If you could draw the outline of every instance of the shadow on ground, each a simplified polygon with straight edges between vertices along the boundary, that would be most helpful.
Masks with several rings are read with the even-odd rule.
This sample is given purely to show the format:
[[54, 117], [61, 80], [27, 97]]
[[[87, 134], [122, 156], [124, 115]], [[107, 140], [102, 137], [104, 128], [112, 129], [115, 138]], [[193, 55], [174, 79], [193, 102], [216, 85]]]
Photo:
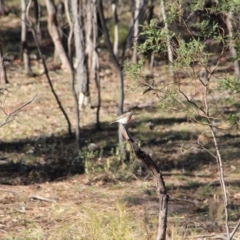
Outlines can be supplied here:
[[[62, 179], [70, 175], [84, 173], [84, 161], [87, 154], [94, 152], [95, 158], [91, 160], [96, 162], [100, 155], [103, 160], [113, 155], [113, 148], [117, 148], [117, 126], [110, 126], [103, 123], [103, 130], [99, 131], [94, 130], [94, 125], [81, 130], [82, 141], [81, 158], [78, 154], [74, 137], [65, 135], [47, 137], [43, 136], [32, 139], [21, 139], [17, 141], [0, 143], [0, 183], [13, 185], [18, 184], [27, 184], [58, 180]], [[181, 144], [189, 142], [196, 138], [191, 132], [186, 132], [182, 133], [177, 131], [171, 131], [165, 133], [146, 130], [138, 136], [147, 136], [142, 145], [144, 150], [149, 153], [162, 171], [182, 170], [182, 172], [189, 172], [201, 169], [204, 165], [215, 164], [215, 158], [205, 151], [201, 150], [181, 155], [180, 150]], [[223, 137], [224, 142], [231, 146], [232, 151], [222, 152], [227, 156], [229, 161], [233, 158], [240, 155], [240, 151], [236, 139], [230, 136], [226, 137]], [[159, 120], [158, 124], [170, 124], [174, 123], [174, 119], [168, 119], [164, 120]], [[139, 133], [135, 131], [141, 123], [139, 122], [135, 124], [135, 128], [131, 127], [129, 131], [133, 131], [133, 137]], [[94, 150], [90, 148], [91, 144], [95, 146]]]

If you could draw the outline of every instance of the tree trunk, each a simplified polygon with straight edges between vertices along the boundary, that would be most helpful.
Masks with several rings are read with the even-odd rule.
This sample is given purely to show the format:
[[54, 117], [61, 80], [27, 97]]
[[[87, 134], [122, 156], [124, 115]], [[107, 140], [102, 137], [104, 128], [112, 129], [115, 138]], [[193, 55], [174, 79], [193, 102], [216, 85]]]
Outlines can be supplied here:
[[0, 15], [4, 16], [5, 15], [4, 4], [4, 0], [0, 0]]
[[233, 38], [233, 31], [232, 20], [232, 16], [233, 14], [231, 9], [230, 11], [227, 15], [226, 13], [226, 23], [230, 40], [230, 51], [232, 55], [232, 57], [234, 61], [234, 67], [235, 73], [238, 79], [240, 80], [240, 63], [238, 59], [237, 58], [237, 52], [235, 46], [235, 44]]
[[68, 54], [69, 60], [72, 62], [73, 61], [72, 56], [72, 45], [73, 29], [73, 25], [72, 20], [70, 14], [69, 5], [68, 0], [64, 0], [64, 4], [66, 15], [70, 30], [69, 29], [68, 42], [67, 40]]
[[56, 15], [56, 9], [53, 0], [46, 0], [46, 5], [48, 13], [48, 30], [51, 37], [53, 41], [55, 47], [60, 59], [61, 63], [68, 73], [71, 73], [72, 70], [70, 62], [64, 49], [62, 44], [60, 35], [58, 29]]
[[[86, 36], [86, 51], [88, 62], [89, 75], [90, 83], [94, 78], [95, 85], [89, 90], [96, 90], [97, 94], [91, 95], [91, 105], [93, 101], [94, 103], [94, 108], [96, 107], [97, 108], [96, 113], [96, 128], [100, 130], [100, 118], [99, 113], [100, 115], [101, 99], [101, 89], [100, 85], [99, 66], [99, 61], [97, 49], [98, 34], [98, 30], [97, 13], [96, 0], [90, 0], [92, 1], [88, 1], [86, 7], [87, 7], [86, 16], [85, 28]], [[95, 99], [92, 101], [93, 97]], [[91, 83], [90, 86], [91, 88]]]
[[97, 50], [98, 33], [98, 29], [97, 10], [97, 4], [96, 0], [93, 0], [93, 25], [92, 23], [93, 29], [93, 49], [92, 47], [93, 53], [93, 58], [92, 63], [93, 61], [93, 67], [95, 74], [95, 80], [97, 88], [98, 98], [97, 104], [96, 119], [96, 128], [99, 129], [100, 129], [100, 118], [101, 100], [101, 83], [99, 73], [99, 58]]
[[22, 9], [21, 20], [21, 42], [22, 48], [23, 60], [25, 73], [27, 76], [31, 75], [30, 60], [29, 56], [29, 52], [27, 40], [27, 0], [21, 0]]
[[142, 24], [144, 17], [144, 11], [143, 11], [145, 3], [145, 0], [136, 0], [135, 3], [134, 20], [134, 25], [133, 42], [133, 49], [132, 62], [135, 63], [137, 62], [137, 49], [138, 41], [139, 29], [139, 25]]
[[76, 65], [76, 75], [77, 87], [77, 91], [79, 95], [79, 105], [80, 109], [85, 105], [87, 105], [89, 92], [88, 85], [88, 78], [86, 64], [85, 44], [84, 33], [83, 28], [84, 30], [83, 17], [84, 10], [83, 8], [84, 6], [82, 1], [80, 1], [81, 5], [78, 5], [78, 0], [72, 0], [72, 8], [74, 27], [73, 26], [74, 32], [75, 49], [77, 62]]
[[[104, 36], [105, 36], [105, 40], [111, 57], [114, 65], [115, 66], [118, 78], [119, 91], [118, 106], [118, 115], [120, 115], [123, 113], [124, 95], [124, 84], [123, 79], [122, 66], [120, 65], [118, 60], [116, 56], [113, 51], [112, 43], [111, 43], [104, 15], [103, 9], [102, 0], [98, 0], [98, 10], [102, 27]], [[124, 148], [123, 141], [120, 132], [120, 127], [118, 130], [119, 134], [119, 138], [120, 152], [121, 158], [124, 158], [126, 156], [126, 152]]]
[[0, 81], [2, 86], [1, 87], [1, 88], [5, 88], [5, 87], [8, 82], [6, 71], [4, 63], [4, 58], [3, 56], [1, 42], [0, 45]]
[[39, 41], [43, 40], [42, 39], [41, 24], [40, 20], [41, 18], [41, 7], [38, 1], [39, 0], [33, 0], [34, 4], [34, 13], [36, 21], [36, 32], [38, 40]]
[[119, 40], [118, 21], [119, 23], [117, 12], [117, 0], [112, 0], [112, 9], [114, 21], [114, 45], [113, 50], [115, 55], [117, 56], [118, 54], [118, 48]]
[[[74, 71], [72, 71], [71, 80], [71, 88], [74, 102], [75, 120], [76, 124], [76, 128], [75, 132], [76, 140], [78, 151], [80, 154], [80, 124], [79, 126], [80, 120], [80, 116], [78, 102], [78, 97], [75, 88], [75, 78]], [[73, 33], [73, 25], [72, 20], [70, 14], [69, 8], [69, 4], [68, 0], [64, 0], [64, 5], [65, 11], [69, 26], [68, 44], [68, 56], [72, 65], [73, 66], [72, 50], [71, 45]], [[73, 67], [71, 68], [73, 69]]]
[[124, 87], [122, 70], [122, 66], [120, 65], [118, 60], [116, 56], [113, 51], [112, 43], [111, 43], [104, 15], [102, 3], [102, 0], [98, 0], [98, 10], [102, 27], [103, 31], [103, 32], [107, 46], [109, 52], [113, 63], [115, 67], [117, 72], [119, 89], [118, 108], [118, 113], [120, 116], [123, 112], [124, 94]]
[[167, 41], [168, 57], [169, 62], [170, 66], [169, 69], [169, 73], [173, 80], [175, 80], [174, 77], [174, 73], [172, 68], [173, 60], [173, 54], [171, 44], [171, 39], [169, 33], [168, 25], [167, 20], [165, 8], [165, 5], [164, 0], [161, 0], [160, 2], [161, 12], [164, 24], [165, 31], [166, 33]]

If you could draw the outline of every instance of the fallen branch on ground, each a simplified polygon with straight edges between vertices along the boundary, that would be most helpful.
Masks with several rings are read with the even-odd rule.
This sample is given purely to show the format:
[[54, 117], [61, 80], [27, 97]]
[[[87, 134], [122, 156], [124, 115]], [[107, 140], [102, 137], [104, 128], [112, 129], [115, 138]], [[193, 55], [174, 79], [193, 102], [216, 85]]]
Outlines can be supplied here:
[[40, 196], [36, 195], [30, 195], [29, 198], [35, 199], [48, 202], [56, 203], [57, 201], [54, 199], [52, 199]]

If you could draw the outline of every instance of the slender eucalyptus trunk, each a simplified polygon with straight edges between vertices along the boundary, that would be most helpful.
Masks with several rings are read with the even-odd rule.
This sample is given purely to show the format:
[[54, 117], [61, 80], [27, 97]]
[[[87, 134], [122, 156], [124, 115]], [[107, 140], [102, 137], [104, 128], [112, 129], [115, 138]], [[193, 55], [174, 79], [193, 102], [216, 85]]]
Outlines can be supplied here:
[[80, 1], [81, 5], [78, 5], [78, 0], [72, 0], [73, 25], [74, 33], [75, 49], [77, 62], [76, 65], [76, 73], [77, 91], [79, 95], [78, 99], [79, 101], [79, 107], [81, 110], [83, 106], [88, 104], [88, 102], [89, 88], [88, 90], [89, 84], [87, 70], [86, 63], [87, 65], [87, 59], [85, 51], [84, 27], [83, 17], [84, 11], [84, 6], [82, 1]]
[[101, 85], [99, 73], [99, 61], [97, 49], [98, 33], [97, 12], [97, 5], [96, 0], [92, 0], [87, 2], [87, 13], [85, 26], [86, 36], [86, 52], [88, 60], [89, 78], [90, 79], [94, 79], [95, 84], [96, 88], [97, 94], [93, 96], [93, 97], [97, 98], [95, 108], [96, 106], [96, 129], [100, 129], [100, 118], [101, 96]]
[[4, 0], [0, 0], [0, 15], [4, 16], [5, 15], [4, 4]]
[[0, 78], [1, 86], [0, 88], [5, 88], [7, 83], [8, 83], [7, 75], [6, 70], [4, 63], [4, 59], [2, 51], [2, 47], [0, 43]]
[[69, 26], [69, 31], [67, 43], [68, 52], [68, 56], [71, 63], [73, 61], [72, 56], [72, 46], [73, 30], [73, 25], [72, 20], [70, 15], [69, 4], [68, 0], [64, 0], [64, 5], [67, 19]]
[[68, 0], [64, 0], [63, 4], [64, 4], [65, 11], [67, 19], [69, 26], [68, 45], [68, 56], [72, 67], [71, 80], [71, 89], [73, 97], [74, 102], [75, 120], [75, 126], [76, 130], [75, 131], [76, 143], [78, 151], [79, 154], [80, 152], [80, 146], [81, 148], [80, 141], [80, 124], [79, 126], [80, 120], [80, 115], [78, 103], [78, 98], [75, 87], [75, 74], [73, 64], [72, 51], [71, 42], [72, 44], [73, 30], [73, 23], [71, 17], [69, 8], [69, 4]]
[[39, 4], [39, 0], [33, 0], [34, 4], [34, 12], [36, 23], [36, 32], [38, 40], [39, 41], [43, 40], [42, 39], [41, 24], [41, 20], [40, 22], [41, 16], [41, 5]]
[[173, 62], [173, 53], [171, 45], [171, 40], [169, 32], [167, 19], [166, 15], [165, 4], [164, 0], [160, 0], [160, 2], [161, 12], [164, 24], [164, 29], [165, 29], [167, 45], [168, 55], [168, 60], [170, 64], [169, 67], [169, 73], [173, 80], [174, 80], [174, 74], [172, 66]]
[[233, 13], [231, 9], [227, 15], [226, 13], [226, 23], [230, 40], [230, 51], [234, 60], [234, 67], [235, 73], [238, 79], [240, 80], [240, 63], [238, 59], [237, 58], [237, 52], [235, 47], [235, 43], [233, 39], [234, 36], [233, 32], [232, 17]]
[[124, 83], [123, 79], [122, 66], [120, 65], [118, 60], [116, 56], [113, 51], [112, 43], [111, 43], [104, 15], [102, 3], [102, 0], [98, 0], [98, 8], [100, 19], [102, 26], [105, 39], [107, 46], [112, 62], [114, 65], [117, 73], [118, 81], [119, 92], [118, 103], [118, 113], [119, 115], [123, 113], [124, 94]]
[[[111, 43], [104, 15], [103, 9], [102, 0], [98, 0], [98, 10], [102, 27], [104, 35], [108, 50], [117, 73], [118, 81], [119, 94], [118, 101], [118, 115], [120, 115], [123, 113], [124, 95], [124, 83], [123, 78], [122, 67], [119, 62], [115, 54], [114, 53], [112, 43]], [[125, 151], [122, 138], [120, 132], [120, 126], [118, 130], [119, 134], [119, 141], [121, 158], [125, 157]]]
[[136, 0], [135, 3], [134, 20], [134, 26], [133, 43], [133, 49], [132, 62], [135, 63], [137, 62], [137, 48], [138, 42], [139, 28], [140, 22], [141, 24], [140, 17], [143, 12], [142, 10], [144, 5], [144, 0]]
[[112, 3], [112, 10], [114, 21], [114, 43], [113, 50], [115, 55], [117, 56], [118, 54], [119, 36], [119, 30], [118, 30], [119, 28], [118, 23], [119, 23], [117, 11], [117, 0], [113, 0]]
[[21, 6], [22, 10], [21, 19], [21, 39], [22, 51], [24, 67], [25, 74], [28, 76], [31, 75], [30, 60], [29, 56], [29, 52], [27, 38], [27, 0], [21, 0]]

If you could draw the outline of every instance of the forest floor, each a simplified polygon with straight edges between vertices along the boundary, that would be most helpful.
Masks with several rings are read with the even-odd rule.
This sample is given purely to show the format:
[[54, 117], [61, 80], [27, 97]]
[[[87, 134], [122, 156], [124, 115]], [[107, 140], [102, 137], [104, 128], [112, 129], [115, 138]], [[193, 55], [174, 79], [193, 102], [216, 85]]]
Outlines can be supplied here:
[[[100, 112], [101, 130], [95, 129], [95, 109], [87, 108], [81, 111], [81, 156], [85, 163], [85, 174], [82, 173], [82, 167], [78, 161], [74, 137], [67, 134], [67, 124], [50, 90], [46, 78], [41, 69], [41, 64], [37, 61], [32, 62], [34, 77], [25, 77], [21, 61], [13, 59], [7, 67], [9, 83], [1, 98], [1, 106], [5, 112], [11, 112], [37, 95], [36, 99], [17, 114], [12, 122], [3, 126], [0, 133], [0, 239], [28, 240], [41, 239], [117, 239], [155, 239], [158, 220], [158, 200], [155, 190], [155, 183], [152, 177], [135, 157], [129, 148], [129, 162], [119, 161], [117, 126], [108, 123], [116, 118], [118, 89], [114, 68], [108, 63], [108, 56], [101, 60], [100, 72], [102, 87], [102, 107]], [[165, 112], [160, 109], [158, 96], [151, 93], [144, 94], [137, 81], [125, 80], [125, 110], [133, 110], [137, 113], [127, 129], [158, 165], [162, 172], [170, 198], [169, 205], [167, 239], [210, 239], [225, 232], [224, 208], [216, 161], [209, 153], [203, 151], [181, 152], [182, 146], [194, 147], [204, 131], [204, 127], [189, 120], [184, 113], [172, 110]], [[239, 129], [220, 133], [218, 138], [224, 163], [225, 177], [229, 199], [230, 225], [231, 231], [240, 217], [240, 147]], [[74, 124], [74, 111], [70, 77], [60, 69], [55, 69], [50, 74], [53, 85], [73, 126]], [[207, 134], [201, 141], [211, 149], [212, 141]], [[167, 81], [166, 73], [162, 74], [158, 81]], [[91, 102], [94, 106], [95, 97], [93, 89]], [[2, 123], [6, 117], [2, 111], [0, 117]]]

